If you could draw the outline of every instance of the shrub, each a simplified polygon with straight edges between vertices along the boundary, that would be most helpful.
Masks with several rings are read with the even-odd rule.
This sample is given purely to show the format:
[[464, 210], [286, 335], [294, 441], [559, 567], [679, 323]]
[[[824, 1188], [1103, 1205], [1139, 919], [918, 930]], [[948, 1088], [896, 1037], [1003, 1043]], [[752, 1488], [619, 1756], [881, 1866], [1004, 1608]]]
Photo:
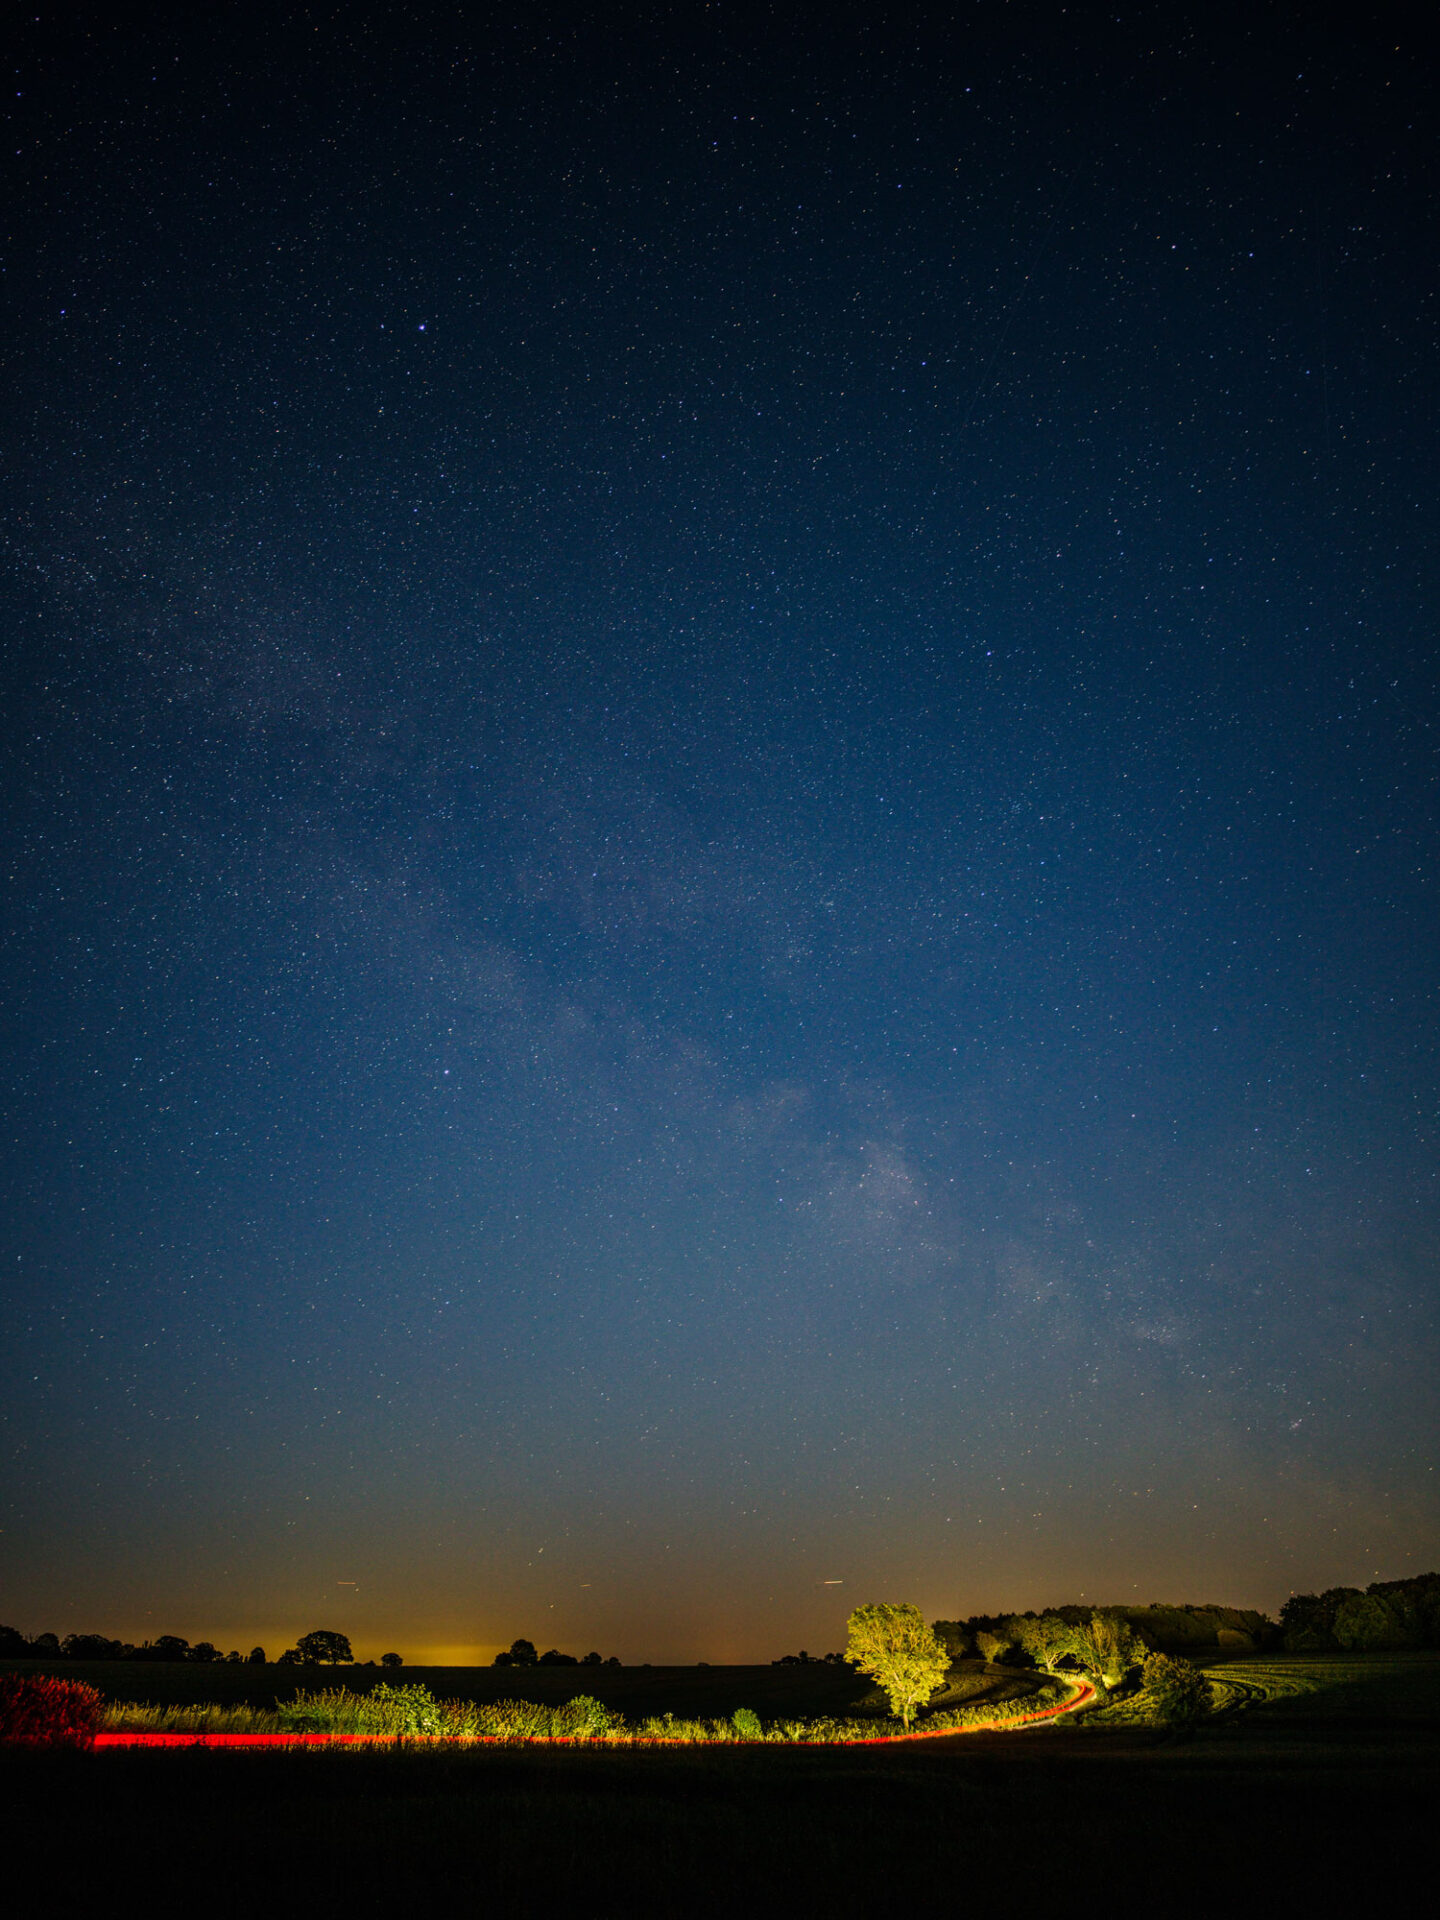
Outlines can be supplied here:
[[292, 1732], [363, 1733], [397, 1736], [438, 1734], [454, 1730], [447, 1725], [448, 1713], [422, 1684], [395, 1687], [383, 1682], [365, 1695], [340, 1688], [313, 1693], [301, 1692], [278, 1709], [281, 1728]]
[[552, 1709], [551, 1720], [551, 1737], [586, 1738], [600, 1738], [623, 1726], [623, 1717], [606, 1708], [597, 1699], [582, 1695]]
[[751, 1709], [742, 1707], [736, 1710], [732, 1716], [732, 1724], [736, 1735], [739, 1739], [749, 1741], [759, 1740], [763, 1738], [763, 1731], [758, 1715]]
[[0, 1742], [35, 1747], [43, 1746], [85, 1748], [92, 1744], [104, 1704], [97, 1690], [82, 1683], [41, 1676], [0, 1675]]
[[1210, 1689], [1204, 1675], [1185, 1659], [1157, 1653], [1148, 1657], [1142, 1670], [1144, 1687], [1159, 1719], [1177, 1730], [1191, 1729], [1209, 1709]]

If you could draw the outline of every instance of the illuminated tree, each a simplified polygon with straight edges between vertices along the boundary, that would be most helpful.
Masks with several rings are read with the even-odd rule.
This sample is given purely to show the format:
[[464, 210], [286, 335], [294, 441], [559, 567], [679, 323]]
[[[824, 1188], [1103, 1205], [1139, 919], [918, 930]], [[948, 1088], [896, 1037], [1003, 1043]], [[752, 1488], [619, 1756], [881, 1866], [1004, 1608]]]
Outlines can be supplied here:
[[857, 1609], [849, 1616], [846, 1656], [851, 1665], [876, 1680], [889, 1697], [892, 1710], [908, 1730], [913, 1713], [945, 1679], [950, 1667], [949, 1655], [917, 1608], [909, 1604], [875, 1603]]
[[1059, 1661], [1075, 1651], [1075, 1630], [1059, 1614], [1052, 1612], [1033, 1617], [1018, 1616], [1006, 1623], [1007, 1627], [1013, 1626], [1014, 1642], [1041, 1667], [1052, 1674]]
[[1117, 1686], [1130, 1668], [1143, 1662], [1148, 1651], [1143, 1640], [1128, 1622], [1118, 1615], [1096, 1612], [1087, 1623], [1074, 1629], [1073, 1653], [1088, 1676], [1106, 1690]]

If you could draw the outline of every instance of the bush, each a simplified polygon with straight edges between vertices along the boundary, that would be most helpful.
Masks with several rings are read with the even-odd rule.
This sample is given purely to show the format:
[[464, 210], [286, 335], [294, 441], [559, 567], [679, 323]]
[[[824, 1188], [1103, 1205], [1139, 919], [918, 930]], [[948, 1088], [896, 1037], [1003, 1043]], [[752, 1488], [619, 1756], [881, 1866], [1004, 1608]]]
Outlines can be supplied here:
[[1209, 1710], [1210, 1690], [1204, 1675], [1185, 1659], [1157, 1653], [1147, 1659], [1142, 1670], [1144, 1688], [1160, 1721], [1178, 1730], [1189, 1729]]
[[750, 1708], [738, 1708], [732, 1716], [732, 1723], [737, 1737], [742, 1740], [751, 1741], [763, 1739], [763, 1731], [758, 1715]]
[[99, 1692], [86, 1684], [43, 1676], [30, 1677], [0, 1675], [0, 1742], [35, 1747], [62, 1747], [85, 1748], [92, 1744], [104, 1706]]
[[278, 1710], [281, 1727], [291, 1732], [360, 1733], [397, 1736], [439, 1734], [453, 1730], [447, 1725], [448, 1713], [423, 1684], [393, 1687], [383, 1682], [365, 1695], [340, 1688], [314, 1693], [301, 1692]]
[[552, 1709], [551, 1722], [551, 1737], [564, 1737], [573, 1739], [600, 1738], [623, 1725], [623, 1718], [604, 1707], [597, 1699], [582, 1695]]

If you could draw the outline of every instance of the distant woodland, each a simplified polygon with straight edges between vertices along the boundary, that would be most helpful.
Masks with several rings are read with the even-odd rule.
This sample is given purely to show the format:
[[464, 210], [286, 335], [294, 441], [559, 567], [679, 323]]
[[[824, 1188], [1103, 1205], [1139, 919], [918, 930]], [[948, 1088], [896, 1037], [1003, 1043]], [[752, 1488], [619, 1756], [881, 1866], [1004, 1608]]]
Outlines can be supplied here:
[[[1064, 1605], [1053, 1609], [934, 1622], [934, 1631], [955, 1659], [978, 1657], [1003, 1664], [1052, 1667], [1077, 1634], [1089, 1634], [1097, 1622], [1109, 1622], [1133, 1639], [1134, 1648], [1190, 1656], [1283, 1650], [1291, 1653], [1401, 1651], [1440, 1648], [1440, 1571], [1400, 1579], [1293, 1596], [1281, 1608], [1278, 1621], [1258, 1611], [1213, 1604], [1153, 1602], [1143, 1606]], [[269, 1663], [263, 1647], [223, 1652], [212, 1643], [165, 1634], [137, 1645], [96, 1633], [26, 1636], [13, 1627], [0, 1626], [0, 1660], [38, 1660]], [[343, 1634], [316, 1629], [279, 1655], [278, 1665], [352, 1664], [351, 1644]], [[495, 1665], [601, 1665], [598, 1652], [579, 1658], [553, 1650], [540, 1654], [523, 1638], [495, 1658]], [[378, 1664], [401, 1667], [402, 1655], [387, 1652]], [[809, 1663], [811, 1655], [785, 1655], [778, 1664]], [[603, 1665], [620, 1665], [612, 1656]]]

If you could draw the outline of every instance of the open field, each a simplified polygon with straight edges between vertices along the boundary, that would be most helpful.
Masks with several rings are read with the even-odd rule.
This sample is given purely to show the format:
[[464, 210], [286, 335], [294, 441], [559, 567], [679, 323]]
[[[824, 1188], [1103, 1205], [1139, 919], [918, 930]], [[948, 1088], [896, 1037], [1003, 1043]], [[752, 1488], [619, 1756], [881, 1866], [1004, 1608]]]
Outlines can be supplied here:
[[[116, 1885], [144, 1886], [150, 1906], [253, 1913], [257, 1906], [381, 1913], [441, 1902], [512, 1915], [570, 1903], [596, 1913], [718, 1914], [781, 1902], [799, 1911], [858, 1916], [894, 1911], [908, 1902], [1019, 1913], [1051, 1899], [1072, 1914], [1139, 1906], [1180, 1914], [1262, 1898], [1273, 1915], [1327, 1915], [1354, 1901], [1373, 1911], [1398, 1895], [1405, 1867], [1427, 1869], [1440, 1774], [1440, 1655], [1217, 1662], [1218, 1677], [1264, 1688], [1270, 1697], [1178, 1744], [1143, 1728], [1056, 1727], [887, 1748], [507, 1749], [245, 1753], [171, 1751], [7, 1757], [0, 1769], [0, 1801], [30, 1857], [48, 1860], [55, 1913], [110, 1900]], [[822, 1677], [791, 1669], [730, 1669], [753, 1701], [766, 1674], [797, 1684]], [[788, 1711], [815, 1707], [792, 1693]]]

